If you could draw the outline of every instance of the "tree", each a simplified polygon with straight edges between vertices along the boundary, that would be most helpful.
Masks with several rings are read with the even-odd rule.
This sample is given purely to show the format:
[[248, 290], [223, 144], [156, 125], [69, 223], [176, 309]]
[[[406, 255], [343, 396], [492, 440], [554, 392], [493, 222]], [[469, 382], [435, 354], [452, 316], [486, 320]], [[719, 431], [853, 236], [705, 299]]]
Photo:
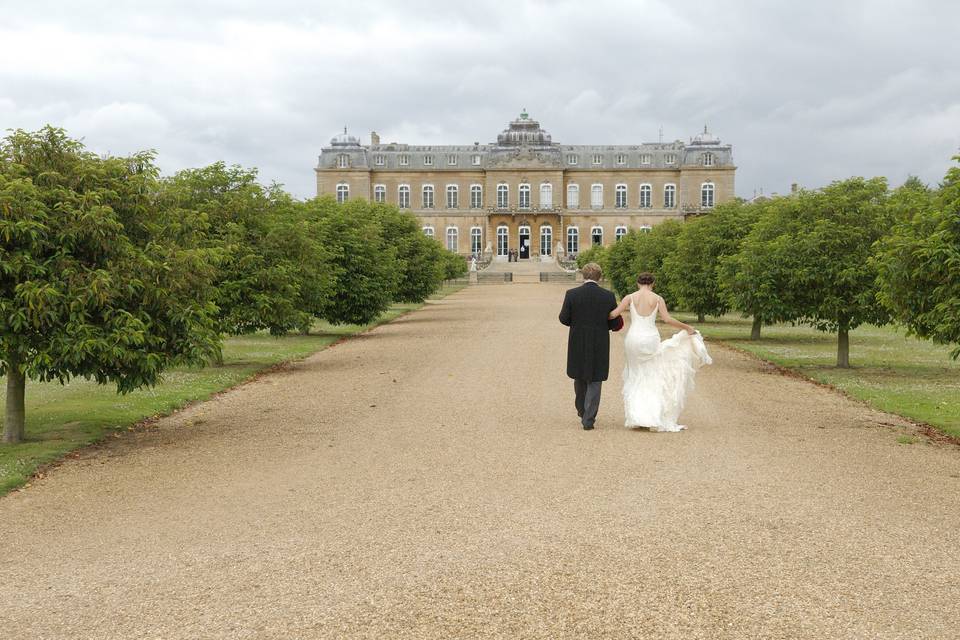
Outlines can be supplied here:
[[593, 262], [599, 264], [606, 275], [608, 252], [608, 248], [601, 245], [593, 245], [586, 250], [578, 254], [576, 258], [577, 267], [581, 269], [587, 264]]
[[155, 384], [166, 367], [205, 362], [221, 348], [211, 287], [214, 274], [209, 251], [179, 245], [180, 240], [192, 238], [203, 225], [195, 216], [179, 216], [157, 204], [157, 170], [151, 153], [140, 153], [127, 158], [98, 158], [60, 129], [47, 127], [37, 132], [14, 131], [0, 143], [0, 373], [7, 376], [7, 393], [4, 442], [19, 442], [25, 435], [25, 379], [65, 382], [76, 375], [115, 385], [120, 393]]
[[444, 280], [451, 280], [465, 276], [468, 270], [467, 264], [464, 257], [445, 249], [441, 249], [442, 253], [442, 262], [444, 273]]
[[331, 303], [324, 309], [322, 317], [333, 324], [368, 324], [386, 311], [394, 300], [399, 280], [396, 248], [390, 245], [385, 238], [382, 223], [372, 211], [374, 205], [364, 200], [352, 200], [339, 205], [330, 195], [307, 201], [304, 205], [314, 222], [315, 235], [329, 253], [329, 271], [332, 278], [332, 290]]
[[445, 250], [438, 242], [428, 237], [421, 231], [419, 223], [414, 215], [406, 211], [402, 211], [394, 205], [373, 204], [372, 212], [381, 225], [385, 242], [396, 250], [397, 272], [397, 282], [394, 298], [395, 302], [416, 303], [424, 301], [440, 287], [444, 279], [451, 279], [447, 272], [457, 272], [457, 269], [447, 269], [447, 258], [443, 255]]
[[[895, 192], [890, 199], [891, 216], [897, 217], [898, 221], [891, 234], [879, 243], [876, 263], [879, 273], [879, 299], [894, 318], [905, 325], [910, 333], [944, 344], [960, 344], [960, 167], [955, 166], [950, 168], [939, 191], [934, 192], [915, 184], [906, 184]], [[952, 359], [960, 358], [960, 345], [951, 351]], [[960, 161], [959, 155], [953, 161]]]
[[729, 310], [730, 298], [723, 294], [719, 285], [720, 275], [720, 263], [725, 257], [736, 253], [742, 240], [750, 230], [755, 220], [756, 209], [738, 200], [722, 204], [708, 214], [695, 217], [684, 224], [676, 240], [675, 250], [663, 259], [663, 271], [671, 285], [678, 306], [697, 313], [699, 322], [703, 322], [706, 315], [721, 316]]
[[684, 223], [677, 221], [669, 220], [656, 226], [648, 232], [631, 231], [619, 241], [610, 246], [607, 257], [611, 283], [621, 297], [636, 289], [636, 277], [643, 272], [655, 273], [657, 292], [673, 305], [675, 298], [669, 275], [663, 269], [664, 259], [675, 250], [677, 240]]

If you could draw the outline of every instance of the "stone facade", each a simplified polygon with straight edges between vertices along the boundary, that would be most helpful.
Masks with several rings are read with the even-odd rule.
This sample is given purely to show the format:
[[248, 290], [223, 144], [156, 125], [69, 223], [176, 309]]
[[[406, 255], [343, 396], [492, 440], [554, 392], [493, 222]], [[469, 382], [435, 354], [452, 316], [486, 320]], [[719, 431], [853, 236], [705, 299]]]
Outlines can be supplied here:
[[573, 255], [595, 243], [610, 244], [629, 229], [648, 229], [659, 222], [708, 212], [715, 205], [734, 198], [734, 167], [731, 147], [705, 130], [688, 141], [628, 145], [560, 145], [524, 112], [491, 144], [435, 145], [382, 144], [375, 132], [366, 146], [344, 131], [323, 148], [316, 169], [318, 195], [328, 194], [341, 199], [361, 197], [409, 208], [422, 222], [424, 231], [463, 255], [482, 254], [488, 247], [495, 259], [506, 259], [507, 252], [518, 251], [520, 259], [554, 259], [558, 249]]

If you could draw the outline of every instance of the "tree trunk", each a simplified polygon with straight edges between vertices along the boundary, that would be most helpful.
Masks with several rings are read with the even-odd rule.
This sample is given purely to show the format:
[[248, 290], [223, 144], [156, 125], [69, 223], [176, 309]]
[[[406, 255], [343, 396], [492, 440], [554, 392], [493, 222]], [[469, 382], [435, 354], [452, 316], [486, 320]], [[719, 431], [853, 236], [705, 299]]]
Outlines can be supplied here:
[[698, 312], [698, 323], [704, 323], [705, 321], [705, 314], [701, 312]]
[[3, 439], [4, 443], [16, 443], [23, 440], [25, 433], [25, 407], [24, 403], [25, 391], [25, 377], [19, 368], [19, 359], [11, 356], [7, 364], [6, 381], [6, 402]]
[[760, 317], [754, 315], [751, 331], [751, 340], [759, 340], [761, 336], [762, 321]]
[[850, 368], [849, 355], [849, 329], [845, 326], [841, 326], [838, 332], [837, 367], [842, 368]]

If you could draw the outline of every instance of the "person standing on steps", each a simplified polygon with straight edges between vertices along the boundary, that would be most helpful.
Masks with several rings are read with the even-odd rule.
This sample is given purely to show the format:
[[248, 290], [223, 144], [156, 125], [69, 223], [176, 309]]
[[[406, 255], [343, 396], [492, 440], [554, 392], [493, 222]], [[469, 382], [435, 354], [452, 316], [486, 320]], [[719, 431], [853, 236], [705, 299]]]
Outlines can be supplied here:
[[582, 268], [584, 283], [580, 286], [567, 290], [559, 316], [559, 321], [568, 328], [567, 375], [574, 380], [575, 406], [584, 430], [593, 430], [599, 407], [602, 382], [608, 379], [609, 363], [610, 330], [619, 330], [623, 325], [622, 318], [608, 319], [609, 314], [618, 307], [614, 293], [598, 285], [602, 275], [601, 267], [595, 263], [589, 263]]

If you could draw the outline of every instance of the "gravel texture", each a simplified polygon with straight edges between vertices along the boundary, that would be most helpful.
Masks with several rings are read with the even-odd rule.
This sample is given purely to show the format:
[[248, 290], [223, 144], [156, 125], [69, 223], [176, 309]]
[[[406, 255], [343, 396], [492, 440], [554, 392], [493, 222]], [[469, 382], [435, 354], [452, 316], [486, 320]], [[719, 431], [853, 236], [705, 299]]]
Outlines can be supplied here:
[[689, 431], [663, 434], [624, 430], [619, 392], [623, 336], [613, 337], [611, 380], [606, 384], [596, 431], [581, 431], [573, 406], [573, 385], [564, 375], [565, 328], [557, 323], [563, 285], [512, 285], [469, 288], [313, 357], [80, 455], [0, 503], [0, 638], [712, 638], [957, 638], [960, 629], [960, 447], [895, 441], [910, 425], [801, 380], [775, 374], [753, 359], [713, 344], [714, 365], [700, 371], [697, 389], [682, 417]]

